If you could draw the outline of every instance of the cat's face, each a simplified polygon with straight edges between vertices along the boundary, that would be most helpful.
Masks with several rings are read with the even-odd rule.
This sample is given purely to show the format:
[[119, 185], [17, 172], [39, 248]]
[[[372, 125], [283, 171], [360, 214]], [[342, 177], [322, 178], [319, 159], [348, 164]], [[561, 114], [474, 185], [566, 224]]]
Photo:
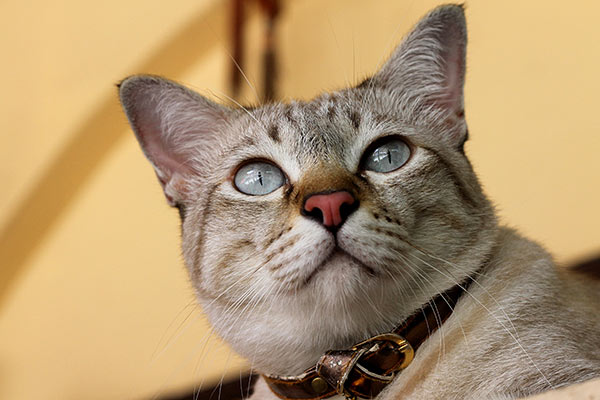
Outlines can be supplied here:
[[482, 264], [493, 246], [496, 222], [492, 211], [462, 150], [467, 135], [462, 97], [466, 37], [461, 7], [446, 7], [435, 10], [418, 25], [379, 73], [359, 86], [318, 97], [312, 101], [269, 105], [249, 110], [232, 110], [215, 104], [169, 81], [151, 77], [131, 77], [121, 85], [121, 97], [132, 125], [165, 190], [169, 202], [183, 210], [183, 253], [199, 298], [217, 332], [262, 371], [270, 373], [299, 373], [327, 349], [347, 346], [365, 337], [391, 329], [437, 294], [458, 283]]

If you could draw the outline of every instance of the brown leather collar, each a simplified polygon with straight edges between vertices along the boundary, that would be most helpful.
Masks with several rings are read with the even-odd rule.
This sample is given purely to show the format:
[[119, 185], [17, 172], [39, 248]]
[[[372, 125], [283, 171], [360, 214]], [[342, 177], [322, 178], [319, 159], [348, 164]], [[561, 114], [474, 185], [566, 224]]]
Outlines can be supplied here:
[[362, 398], [375, 398], [393, 379], [396, 374], [408, 366], [414, 357], [414, 353], [426, 339], [442, 325], [451, 314], [458, 300], [470, 281], [465, 284], [460, 284], [437, 296], [418, 312], [414, 314], [390, 333], [374, 336], [345, 350], [334, 350], [326, 352], [314, 366], [298, 376], [262, 375], [272, 391], [280, 398], [288, 400], [314, 400], [327, 398], [339, 394], [351, 399]]

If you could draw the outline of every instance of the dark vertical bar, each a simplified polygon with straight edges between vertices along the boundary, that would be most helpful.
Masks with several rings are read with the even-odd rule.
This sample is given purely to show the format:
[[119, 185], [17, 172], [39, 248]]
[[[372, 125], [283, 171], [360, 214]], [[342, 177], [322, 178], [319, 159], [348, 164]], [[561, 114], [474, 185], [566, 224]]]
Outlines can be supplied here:
[[263, 89], [265, 101], [271, 101], [276, 98], [276, 94], [277, 68], [274, 41], [274, 21], [270, 19], [268, 20], [266, 29], [265, 46], [263, 57]]
[[232, 96], [233, 98], [237, 98], [240, 92], [242, 77], [240, 69], [242, 69], [244, 64], [243, 33], [245, 20], [244, 7], [244, 0], [232, 0], [232, 31], [233, 59], [231, 65], [230, 85]]
[[265, 26], [265, 37], [263, 55], [263, 95], [265, 101], [271, 101], [277, 98], [276, 88], [276, 84], [278, 76], [278, 69], [276, 53], [276, 35], [275, 35], [277, 19], [280, 9], [278, 0], [260, 0], [260, 3], [266, 15], [267, 20]]

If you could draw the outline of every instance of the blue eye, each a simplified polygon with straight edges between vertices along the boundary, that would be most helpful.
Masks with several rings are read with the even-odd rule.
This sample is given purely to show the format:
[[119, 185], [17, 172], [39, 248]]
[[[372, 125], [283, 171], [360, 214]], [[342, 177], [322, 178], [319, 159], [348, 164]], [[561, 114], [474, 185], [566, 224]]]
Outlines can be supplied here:
[[243, 165], [237, 172], [234, 179], [234, 183], [237, 189], [241, 192], [250, 195], [257, 195], [255, 196], [265, 195], [274, 191], [283, 185], [285, 181], [283, 173], [279, 168], [272, 164], [265, 162], [253, 162]]
[[364, 164], [364, 169], [376, 172], [385, 173], [396, 170], [406, 163], [410, 156], [410, 148], [406, 143], [399, 139], [393, 139], [385, 142], [366, 153]]

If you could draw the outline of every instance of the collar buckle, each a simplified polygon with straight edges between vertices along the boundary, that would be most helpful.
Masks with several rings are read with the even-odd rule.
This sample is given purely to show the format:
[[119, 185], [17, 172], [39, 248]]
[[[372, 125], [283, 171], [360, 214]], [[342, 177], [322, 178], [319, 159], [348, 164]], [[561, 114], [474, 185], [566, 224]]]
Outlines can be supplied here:
[[409, 366], [413, 359], [415, 351], [450, 317], [462, 293], [466, 291], [472, 278], [468, 277], [464, 282], [449, 289], [428, 302], [428, 306], [410, 316], [390, 333], [375, 336], [344, 350], [329, 351], [323, 355], [317, 364], [300, 375], [296, 376], [262, 375], [271, 389], [280, 399], [295, 400], [321, 400], [340, 394], [351, 400], [366, 398], [375, 398], [393, 379], [401, 371]]
[[379, 342], [386, 342], [391, 343], [397, 346], [395, 350], [404, 355], [402, 363], [396, 367], [394, 372], [397, 372], [408, 367], [414, 358], [414, 350], [410, 343], [403, 337], [395, 333], [387, 333], [372, 337], [353, 346], [351, 350], [356, 350], [365, 347], [374, 342], [377, 347]]
[[354, 400], [358, 398], [371, 398], [376, 395], [393, 380], [395, 374], [408, 366], [414, 358], [414, 350], [408, 341], [400, 335], [393, 333], [381, 334], [354, 345], [351, 349], [343, 351], [329, 351], [318, 362], [316, 372], [335, 389], [338, 394], [342, 395], [347, 399]]

